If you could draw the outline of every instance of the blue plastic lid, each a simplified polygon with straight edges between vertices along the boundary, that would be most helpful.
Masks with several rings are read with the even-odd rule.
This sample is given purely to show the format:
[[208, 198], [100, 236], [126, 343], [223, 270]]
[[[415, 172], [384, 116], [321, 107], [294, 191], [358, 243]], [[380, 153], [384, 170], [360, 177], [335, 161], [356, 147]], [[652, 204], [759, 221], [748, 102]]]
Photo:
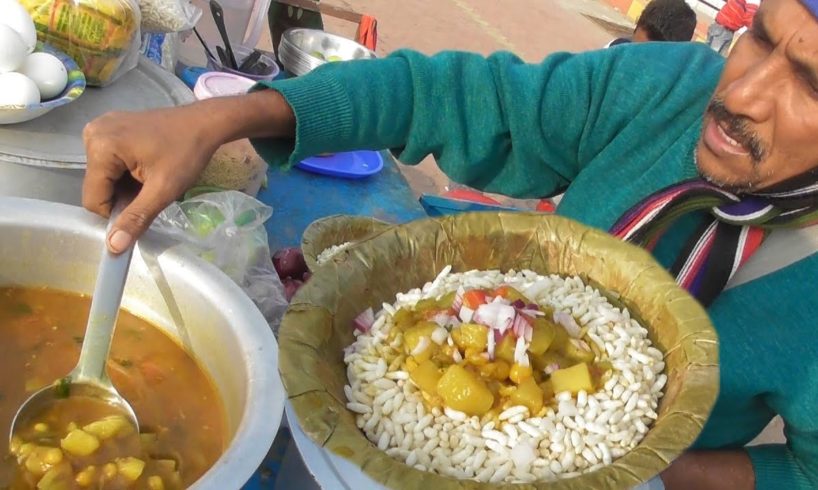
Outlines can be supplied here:
[[380, 152], [372, 151], [357, 151], [351, 152], [339, 153], [324, 157], [318, 156], [306, 159], [295, 166], [305, 171], [334, 177], [350, 179], [361, 179], [376, 174], [383, 169], [383, 157]]

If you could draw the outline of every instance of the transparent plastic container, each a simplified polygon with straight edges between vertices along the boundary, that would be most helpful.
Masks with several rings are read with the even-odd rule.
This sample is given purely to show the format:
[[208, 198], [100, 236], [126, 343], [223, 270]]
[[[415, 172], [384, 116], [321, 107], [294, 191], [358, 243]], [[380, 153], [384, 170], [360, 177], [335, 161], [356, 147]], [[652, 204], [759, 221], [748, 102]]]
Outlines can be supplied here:
[[[231, 44], [234, 48], [238, 46], [252, 49], [256, 47], [267, 22], [267, 14], [270, 4], [270, 0], [218, 0], [224, 11], [225, 25]], [[215, 46], [224, 44], [212, 16], [209, 1], [205, 0], [192, 0], [193, 4], [202, 9], [203, 14], [196, 28], [215, 55]], [[191, 32], [182, 39], [179, 52], [179, 61], [186, 66], [206, 66], [207, 58], [203, 48], [195, 35]]]

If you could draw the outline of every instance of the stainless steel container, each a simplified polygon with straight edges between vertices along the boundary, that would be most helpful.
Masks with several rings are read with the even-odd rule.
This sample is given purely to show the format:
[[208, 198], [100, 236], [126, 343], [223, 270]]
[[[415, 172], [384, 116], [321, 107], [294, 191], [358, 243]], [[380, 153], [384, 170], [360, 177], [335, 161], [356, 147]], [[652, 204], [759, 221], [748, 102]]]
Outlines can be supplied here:
[[301, 76], [326, 63], [331, 62], [317, 57], [313, 53], [321, 53], [326, 56], [335, 56], [341, 61], [347, 61], [359, 59], [372, 59], [377, 57], [374, 52], [355, 42], [346, 38], [315, 29], [293, 28], [284, 32], [280, 41], [278, 54], [279, 60], [286, 71], [296, 76]]
[[[225, 404], [230, 442], [226, 451], [210, 470], [190, 488], [222, 490], [239, 489], [250, 478], [265, 456], [278, 430], [282, 415], [285, 396], [278, 372], [278, 348], [271, 329], [249, 298], [226, 276], [213, 266], [174, 249], [175, 244], [150, 232], [139, 243], [134, 255], [124, 297], [124, 308], [167, 332], [196, 357], [211, 376]], [[0, 198], [0, 285], [41, 286], [87, 294], [92, 292], [104, 236], [104, 221], [80, 208], [42, 201], [14, 198]]]
[[82, 132], [85, 125], [98, 116], [110, 111], [134, 111], [187, 104], [195, 100], [192, 93], [178, 78], [143, 57], [137, 66], [108, 88], [89, 88], [76, 100], [32, 121], [0, 127], [0, 196], [27, 197], [77, 205], [81, 204], [81, 193], [86, 161]]

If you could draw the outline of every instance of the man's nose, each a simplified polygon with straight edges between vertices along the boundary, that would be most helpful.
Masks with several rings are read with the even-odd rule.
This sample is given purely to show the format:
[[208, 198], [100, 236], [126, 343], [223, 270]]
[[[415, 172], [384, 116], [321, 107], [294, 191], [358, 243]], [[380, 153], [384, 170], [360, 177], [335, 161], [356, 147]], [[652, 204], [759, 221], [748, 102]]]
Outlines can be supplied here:
[[786, 87], [784, 74], [788, 68], [783, 57], [776, 53], [770, 53], [769, 55], [754, 62], [748, 62], [743, 68], [740, 75], [726, 87], [722, 95], [726, 108], [733, 114], [745, 117], [757, 123], [767, 120], [771, 117], [775, 109], [776, 99]]

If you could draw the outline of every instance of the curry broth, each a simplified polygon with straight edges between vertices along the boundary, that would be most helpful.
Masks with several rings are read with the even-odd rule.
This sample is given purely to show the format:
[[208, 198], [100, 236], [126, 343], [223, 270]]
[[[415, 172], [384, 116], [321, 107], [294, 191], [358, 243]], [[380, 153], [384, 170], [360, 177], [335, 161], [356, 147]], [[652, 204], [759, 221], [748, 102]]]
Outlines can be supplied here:
[[[116, 388], [132, 404], [140, 423], [140, 431], [156, 434], [153, 457], [177, 460], [182, 481], [187, 486], [199, 478], [218, 458], [224, 450], [226, 439], [225, 415], [222, 403], [213, 384], [195, 360], [163, 332], [123, 310], [119, 317], [108, 364], [108, 371]], [[91, 299], [74, 294], [44, 289], [0, 288], [0, 425], [8, 434], [15, 412], [30, 394], [69, 372], [77, 363]], [[0, 488], [10, 488], [18, 471], [17, 463], [5, 447], [0, 465]]]

